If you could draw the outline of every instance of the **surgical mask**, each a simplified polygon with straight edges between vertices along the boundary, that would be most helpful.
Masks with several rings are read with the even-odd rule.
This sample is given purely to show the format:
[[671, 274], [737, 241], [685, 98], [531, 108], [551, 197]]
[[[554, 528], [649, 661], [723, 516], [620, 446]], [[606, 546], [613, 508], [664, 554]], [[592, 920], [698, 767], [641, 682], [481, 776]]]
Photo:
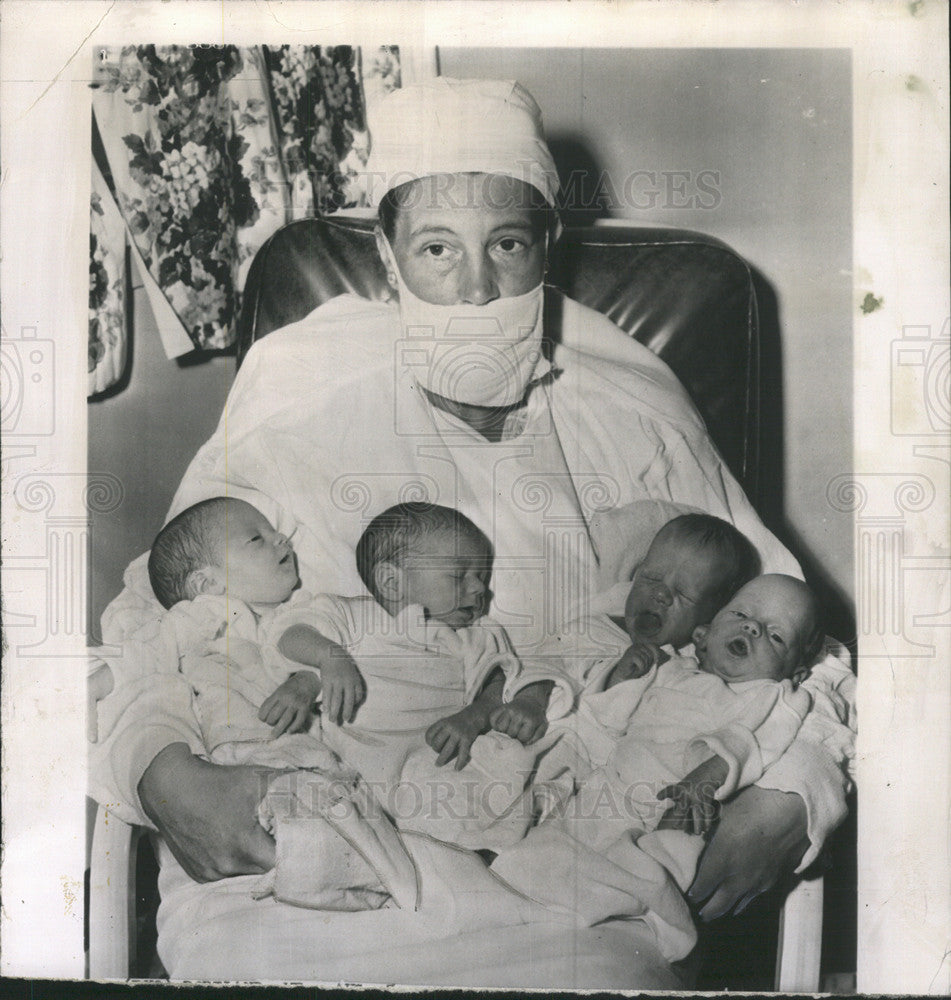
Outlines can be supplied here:
[[522, 295], [496, 299], [483, 305], [468, 304], [438, 305], [421, 300], [408, 289], [394, 263], [393, 269], [398, 286], [401, 323], [405, 339], [403, 358], [410, 365], [417, 383], [431, 392], [448, 399], [473, 405], [499, 407], [518, 403], [523, 397], [540, 359], [543, 328], [544, 282]]

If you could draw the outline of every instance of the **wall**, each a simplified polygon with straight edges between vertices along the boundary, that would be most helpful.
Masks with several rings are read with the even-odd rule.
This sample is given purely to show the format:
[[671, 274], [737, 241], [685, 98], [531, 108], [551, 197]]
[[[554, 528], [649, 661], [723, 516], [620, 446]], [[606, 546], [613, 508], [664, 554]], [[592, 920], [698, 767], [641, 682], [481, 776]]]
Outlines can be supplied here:
[[216, 426], [234, 374], [234, 358], [220, 356], [186, 364], [165, 357], [147, 297], [133, 270], [132, 354], [128, 368], [128, 384], [88, 404], [88, 467], [90, 472], [109, 472], [120, 478], [124, 493], [121, 505], [109, 514], [92, 514], [89, 614], [88, 634], [97, 642], [99, 618], [107, 603], [120, 591], [124, 568], [135, 557], [147, 550], [163, 522], [173, 495], [188, 463]]
[[849, 50], [439, 49], [440, 71], [444, 76], [518, 78], [538, 100], [560, 172], [581, 169], [603, 177], [601, 213], [636, 223], [693, 229], [721, 238], [749, 261], [757, 273], [763, 335], [765, 446], [762, 464], [773, 493], [767, 499], [765, 518], [802, 560], [809, 576], [821, 591], [834, 628], [844, 640], [854, 634], [853, 536], [850, 515], [833, 510], [825, 499], [828, 481], [852, 467], [851, 70]]

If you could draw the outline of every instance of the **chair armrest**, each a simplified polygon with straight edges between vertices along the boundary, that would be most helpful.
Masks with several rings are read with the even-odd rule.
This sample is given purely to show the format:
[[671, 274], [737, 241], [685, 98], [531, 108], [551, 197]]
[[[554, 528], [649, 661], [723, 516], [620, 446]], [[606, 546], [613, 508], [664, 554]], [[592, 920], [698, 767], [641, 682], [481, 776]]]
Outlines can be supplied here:
[[823, 912], [823, 878], [819, 878], [799, 881], [786, 898], [780, 914], [775, 986], [775, 991], [783, 993], [814, 993], [819, 991]]
[[89, 899], [89, 978], [94, 979], [128, 979], [135, 952], [135, 871], [137, 847], [143, 828], [130, 826], [110, 812], [107, 807], [99, 805], [94, 826], [90, 864]]

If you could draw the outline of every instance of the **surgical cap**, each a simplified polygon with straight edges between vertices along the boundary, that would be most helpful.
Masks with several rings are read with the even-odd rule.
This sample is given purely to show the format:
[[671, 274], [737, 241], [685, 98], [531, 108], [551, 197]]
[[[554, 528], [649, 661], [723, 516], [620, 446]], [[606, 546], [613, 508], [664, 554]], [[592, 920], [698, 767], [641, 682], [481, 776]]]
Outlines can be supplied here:
[[510, 176], [534, 186], [551, 206], [555, 206], [558, 187], [557, 171], [544, 137], [541, 112], [535, 100], [518, 82], [438, 77], [393, 91], [369, 111], [371, 151], [367, 167], [367, 191], [371, 205], [378, 206], [386, 192], [409, 181], [436, 174], [475, 172]]

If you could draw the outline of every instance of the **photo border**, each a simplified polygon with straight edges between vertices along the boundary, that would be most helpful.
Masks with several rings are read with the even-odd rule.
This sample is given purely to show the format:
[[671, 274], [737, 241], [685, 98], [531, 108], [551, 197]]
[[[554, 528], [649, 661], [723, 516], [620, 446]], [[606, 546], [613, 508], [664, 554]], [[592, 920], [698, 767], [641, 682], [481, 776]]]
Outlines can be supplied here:
[[[46, 600], [43, 557], [50, 517], [67, 526], [86, 519], [85, 394], [87, 263], [76, 248], [88, 235], [90, 53], [95, 45], [145, 38], [155, 42], [340, 42], [417, 47], [490, 45], [656, 47], [849, 47], [853, 54], [854, 465], [834, 496], [855, 515], [859, 632], [859, 991], [951, 992], [948, 922], [951, 680], [948, 608], [948, 439], [941, 423], [941, 384], [936, 426], [926, 401], [891, 403], [903, 384], [899, 358], [948, 335], [948, 105], [947, 6], [939, 1], [753, 4], [744, 1], [490, 3], [190, 3], [4, 2], [0, 62], [3, 337], [52, 343], [53, 412], [54, 432], [3, 440], [3, 561], [37, 559], [35, 588], [4, 593], [4, 607], [42, 607]], [[85, 784], [84, 653], [81, 637], [66, 637], [53, 657], [19, 656], [6, 615], [3, 687], [3, 856], [2, 970], [7, 976], [82, 977]], [[895, 651], [893, 634], [871, 627], [874, 609], [893, 601], [927, 655]], [[876, 546], [888, 531], [909, 549], [898, 567], [875, 562]], [[55, 485], [51, 497], [36, 488], [14, 497], [13, 486], [33, 468]]]

